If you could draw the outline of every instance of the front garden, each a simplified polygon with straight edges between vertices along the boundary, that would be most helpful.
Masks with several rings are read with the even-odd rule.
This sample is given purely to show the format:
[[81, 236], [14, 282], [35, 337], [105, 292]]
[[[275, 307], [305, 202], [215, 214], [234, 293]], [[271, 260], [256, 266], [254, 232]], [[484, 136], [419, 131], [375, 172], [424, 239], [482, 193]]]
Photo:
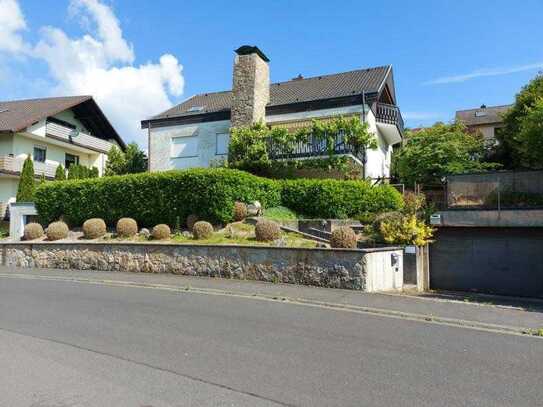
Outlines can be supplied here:
[[[402, 195], [390, 185], [375, 186], [366, 181], [358, 180], [343, 181], [327, 179], [272, 180], [237, 170], [218, 168], [214, 169], [193, 169], [44, 183], [37, 188], [34, 197], [40, 224], [27, 227], [36, 229], [26, 234], [25, 240], [91, 239], [101, 241], [164, 241], [176, 243], [266, 245], [289, 247], [308, 247], [323, 246], [321, 241], [279, 226], [281, 222], [299, 219], [345, 219], [362, 222], [367, 228], [355, 234], [349, 227], [338, 228], [336, 237], [328, 236], [332, 247], [357, 247], [357, 241], [408, 244], [428, 240], [432, 233], [416, 215], [417, 209], [405, 204]], [[118, 226], [130, 222], [130, 232], [124, 232]], [[268, 230], [270, 236], [259, 235], [259, 228]], [[247, 208], [256, 201], [261, 207]], [[255, 218], [248, 221], [247, 216]], [[59, 235], [53, 235], [59, 229]]]

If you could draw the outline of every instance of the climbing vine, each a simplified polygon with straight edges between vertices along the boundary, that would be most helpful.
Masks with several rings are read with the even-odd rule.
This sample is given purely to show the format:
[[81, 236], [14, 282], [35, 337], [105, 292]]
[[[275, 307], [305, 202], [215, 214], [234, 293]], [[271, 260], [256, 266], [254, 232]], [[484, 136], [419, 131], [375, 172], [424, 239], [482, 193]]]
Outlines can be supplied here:
[[[367, 123], [361, 121], [359, 117], [346, 117], [339, 116], [331, 120], [325, 121], [313, 119], [311, 125], [290, 133], [286, 128], [269, 128], [264, 124], [260, 122], [248, 127], [231, 128], [230, 133], [230, 140], [228, 156], [228, 167], [250, 170], [260, 170], [278, 165], [271, 163], [268, 152], [269, 145], [287, 155], [293, 152], [297, 144], [315, 143], [324, 145], [329, 162], [319, 160], [324, 167], [333, 167], [340, 170], [345, 168], [345, 160], [334, 160], [336, 144], [338, 140], [338, 135], [342, 135], [344, 142], [351, 147], [355, 156], [359, 157], [368, 149], [376, 149], [378, 145], [375, 135], [370, 131]], [[316, 166], [314, 160], [300, 160], [296, 165], [297, 169], [307, 166], [312, 168]], [[334, 166], [341, 165], [341, 169]]]

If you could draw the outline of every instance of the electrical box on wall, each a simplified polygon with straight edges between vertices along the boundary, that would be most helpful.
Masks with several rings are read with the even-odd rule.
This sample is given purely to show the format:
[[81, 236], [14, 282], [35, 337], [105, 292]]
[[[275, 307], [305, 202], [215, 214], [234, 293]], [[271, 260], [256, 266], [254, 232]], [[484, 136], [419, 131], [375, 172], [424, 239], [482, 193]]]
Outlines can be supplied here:
[[442, 221], [441, 214], [434, 214], [430, 216], [430, 224], [433, 225], [441, 225], [442, 223]]

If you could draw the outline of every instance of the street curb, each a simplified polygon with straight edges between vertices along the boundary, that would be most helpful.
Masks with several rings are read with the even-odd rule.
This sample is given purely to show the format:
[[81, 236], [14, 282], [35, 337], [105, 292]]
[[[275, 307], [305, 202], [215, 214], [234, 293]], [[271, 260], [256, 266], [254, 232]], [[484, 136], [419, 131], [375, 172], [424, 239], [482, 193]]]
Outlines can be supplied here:
[[189, 285], [183, 286], [163, 284], [145, 283], [129, 281], [57, 276], [34, 275], [15, 273], [0, 273], [0, 277], [22, 279], [73, 282], [120, 287], [147, 288], [182, 293], [189, 293], [227, 296], [250, 299], [286, 303], [350, 312], [408, 320], [432, 324], [436, 324], [475, 330], [543, 339], [543, 337], [536, 334], [531, 328], [492, 324], [476, 321], [442, 317], [426, 314], [412, 313], [394, 310], [320, 301], [300, 298], [254, 293], [250, 294], [242, 292], [218, 289], [204, 288], [194, 288]]

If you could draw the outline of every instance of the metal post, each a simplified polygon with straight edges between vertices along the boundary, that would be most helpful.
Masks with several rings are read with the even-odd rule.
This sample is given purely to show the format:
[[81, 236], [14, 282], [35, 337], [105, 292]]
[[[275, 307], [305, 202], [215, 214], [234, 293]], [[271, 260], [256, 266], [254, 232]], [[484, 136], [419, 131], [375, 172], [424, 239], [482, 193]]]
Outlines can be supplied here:
[[149, 121], [148, 124], [148, 150], [147, 154], [148, 166], [148, 172], [151, 172], [151, 150], [150, 146], [151, 142], [151, 121]]
[[500, 178], [498, 174], [497, 176], [497, 201], [498, 217], [502, 216], [501, 215], [501, 193]]

